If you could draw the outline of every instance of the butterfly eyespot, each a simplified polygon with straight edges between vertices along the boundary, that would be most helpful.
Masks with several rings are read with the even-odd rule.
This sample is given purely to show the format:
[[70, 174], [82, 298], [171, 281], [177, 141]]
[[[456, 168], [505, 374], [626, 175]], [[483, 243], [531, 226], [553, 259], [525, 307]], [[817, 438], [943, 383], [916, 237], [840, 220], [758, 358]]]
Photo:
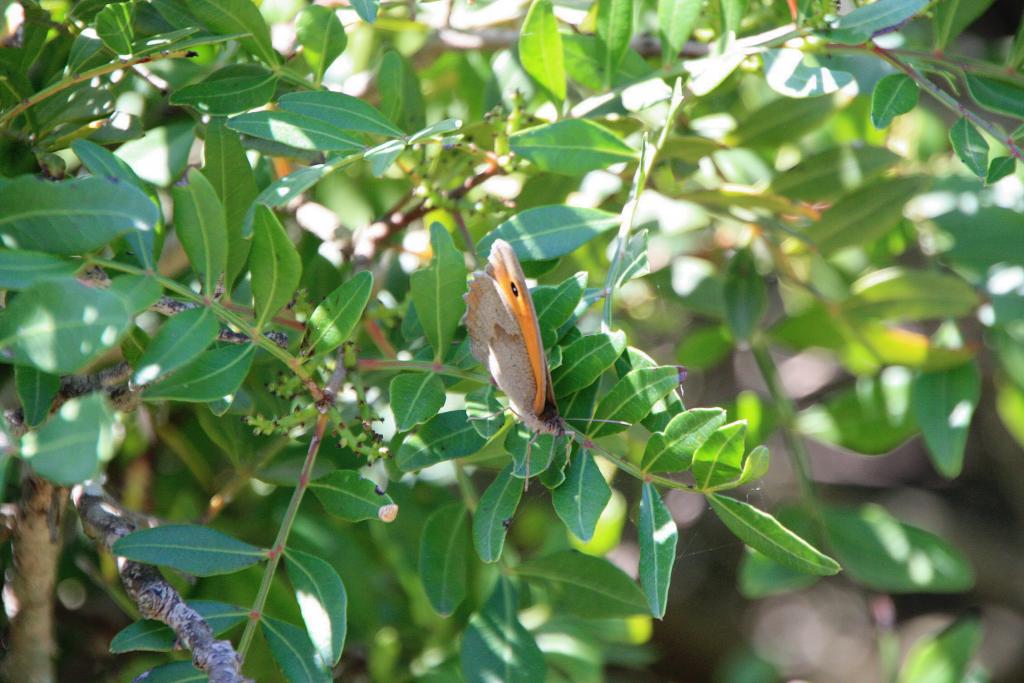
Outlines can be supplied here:
[[511, 282], [510, 285], [511, 291], [513, 296], [518, 297], [519, 295], [519, 290], [515, 282]]

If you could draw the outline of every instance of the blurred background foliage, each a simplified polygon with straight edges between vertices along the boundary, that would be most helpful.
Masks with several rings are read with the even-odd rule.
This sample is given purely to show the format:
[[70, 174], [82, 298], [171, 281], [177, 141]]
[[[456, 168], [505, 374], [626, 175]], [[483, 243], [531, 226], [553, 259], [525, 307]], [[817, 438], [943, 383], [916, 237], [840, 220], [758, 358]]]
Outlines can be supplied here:
[[[548, 680], [595, 681], [1012, 681], [1024, 679], [1024, 586], [1019, 569], [1024, 529], [1024, 186], [1019, 159], [1024, 100], [1020, 6], [1012, 1], [887, 2], [907, 15], [872, 37], [834, 19], [858, 3], [554, 1], [562, 52], [539, 59], [521, 27], [531, 2], [266, 1], [257, 5], [267, 33], [228, 23], [167, 43], [191, 54], [157, 59], [122, 70], [113, 54], [140, 55], [138, 42], [118, 51], [110, 2], [41, 2], [1, 2], [0, 175], [76, 175], [92, 142], [113, 150], [164, 207], [178, 200], [188, 168], [202, 166], [217, 124], [242, 133], [253, 174], [222, 178], [228, 217], [239, 226], [257, 192], [308, 167], [323, 169], [300, 196], [273, 199], [302, 259], [302, 278], [291, 308], [300, 320], [358, 268], [373, 270], [378, 288], [355, 337], [358, 350], [406, 349], [424, 333], [409, 311], [410, 273], [435, 257], [427, 227], [440, 223], [466, 253], [499, 224], [525, 210], [559, 203], [620, 213], [637, 163], [615, 156], [618, 143], [636, 151], [663, 126], [674, 78], [684, 77], [685, 99], [636, 208], [633, 232], [646, 240], [646, 264], [615, 293], [614, 324], [657, 363], [686, 366], [685, 405], [727, 407], [730, 420], [747, 420], [749, 445], [768, 443], [774, 456], [766, 476], [739, 496], [810, 539], [819, 513], [842, 574], [824, 581], [792, 572], [744, 546], [713, 516], [704, 497], [669, 490], [664, 496], [680, 535], [665, 618], [578, 619], [535, 594], [519, 617], [548, 660]], [[278, 362], [263, 353], [246, 378], [242, 402], [215, 416], [207, 406], [157, 401], [117, 419], [118, 455], [106, 465], [109, 487], [126, 507], [164, 519], [202, 521], [253, 543], [267, 545], [287, 506], [308, 442], [296, 416], [285, 430], [260, 422], [308, 408]], [[493, 565], [471, 564], [467, 598], [449, 619], [436, 615], [417, 575], [424, 521], [457, 497], [453, 471], [442, 466], [386, 487], [401, 512], [392, 524], [345, 522], [307, 502], [296, 519], [289, 544], [330, 560], [348, 589], [348, 630], [339, 680], [459, 680], [457, 639], [496, 581]], [[165, 654], [108, 652], [111, 638], [131, 621], [111, 558], [73, 530], [61, 555], [58, 616], [59, 680], [124, 681], [167, 660]], [[249, 111], [294, 91], [322, 86], [366, 100], [406, 135], [451, 118], [461, 120], [460, 138], [434, 137], [370, 160], [331, 167], [335, 146], [285, 139]], [[603, 556], [635, 576], [639, 550], [634, 528], [641, 483], [601, 461], [613, 492], [590, 541], [575, 539], [555, 517], [544, 486], [529, 488], [511, 526], [506, 550], [527, 558], [571, 547]], [[525, 263], [529, 275], [554, 285], [583, 270], [597, 289], [608, 268], [615, 230], [604, 230], [564, 257]], [[255, 568], [196, 581], [167, 573], [187, 597], [249, 606], [262, 572]], [[204, 2], [130, 2], [129, 23], [139, 39], [192, 25]], [[512, 133], [557, 119], [600, 122], [612, 141], [586, 128], [572, 132], [596, 158], [545, 154], [544, 145]], [[187, 285], [197, 281], [180, 240], [168, 229], [158, 271]], [[384, 374], [366, 373], [365, 400], [385, 422], [376, 428], [388, 440], [396, 431]], [[272, 584], [266, 612], [297, 624], [302, 616], [285, 581]], [[649, 435], [639, 428], [603, 440], [604, 448], [639, 462]], [[622, 5], [634, 17], [621, 53], [612, 54], [607, 15]], [[365, 464], [334, 438], [320, 454], [323, 472]], [[265, 646], [247, 655], [247, 671], [261, 681], [283, 680]], [[345, 30], [318, 55], [313, 38], [336, 20]], [[252, 298], [242, 255], [232, 300]], [[14, 371], [4, 365], [4, 405], [17, 406]], [[5, 501], [17, 497], [16, 462], [8, 462]], [[470, 482], [482, 491], [495, 469], [479, 467]], [[22, 107], [28, 96], [61, 82], [72, 84]], [[371, 475], [383, 482], [402, 473], [379, 462]], [[600, 319], [597, 305], [578, 324], [596, 331]], [[153, 333], [160, 318], [147, 312], [139, 326]], [[209, 113], [239, 115], [211, 124]]]

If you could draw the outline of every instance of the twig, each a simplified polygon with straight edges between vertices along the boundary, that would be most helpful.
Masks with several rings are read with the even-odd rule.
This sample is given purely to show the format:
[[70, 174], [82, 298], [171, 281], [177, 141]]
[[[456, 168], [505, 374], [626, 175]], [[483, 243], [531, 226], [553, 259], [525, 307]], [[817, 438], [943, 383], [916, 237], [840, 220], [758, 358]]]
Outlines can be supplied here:
[[322, 391], [318, 391], [317, 407], [320, 411], [300, 475], [271, 550], [256, 597], [249, 611], [250, 617], [243, 632], [238, 649], [239, 655], [244, 658], [254, 638], [256, 627], [261, 618], [279, 561], [283, 554], [301, 502], [309, 485], [317, 456], [325, 433], [334, 399], [338, 392], [345, 377], [344, 346], [337, 352], [335, 368], [329, 381]]
[[[384, 218], [356, 231], [352, 238], [351, 246], [347, 250], [356, 263], [366, 263], [372, 261], [382, 244], [393, 236], [424, 216], [436, 206], [428, 199], [424, 199], [407, 210], [394, 209]], [[460, 199], [473, 189], [491, 177], [505, 172], [495, 157], [489, 156], [485, 168], [469, 177], [460, 185], [444, 193], [442, 198], [446, 202], [453, 202]], [[404, 197], [396, 207], [400, 207], [407, 201]]]
[[[195, 610], [187, 605], [178, 593], [153, 566], [118, 558], [118, 571], [125, 590], [137, 605], [142, 617], [159, 620], [169, 626], [177, 636], [177, 641], [192, 652], [193, 665], [208, 675], [210, 683], [252, 683], [241, 674], [241, 659], [228, 640], [216, 640], [209, 625]], [[72, 499], [80, 517], [86, 534], [110, 550], [118, 539], [134, 531], [136, 527], [118, 503], [105, 494], [99, 484], [89, 482], [75, 486], [72, 492]]]

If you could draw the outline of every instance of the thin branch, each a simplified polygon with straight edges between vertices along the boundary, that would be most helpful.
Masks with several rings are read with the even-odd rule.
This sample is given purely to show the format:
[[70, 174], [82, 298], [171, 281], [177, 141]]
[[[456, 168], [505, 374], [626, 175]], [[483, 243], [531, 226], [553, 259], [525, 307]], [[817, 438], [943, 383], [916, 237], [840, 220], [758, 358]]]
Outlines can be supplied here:
[[316, 460], [329, 420], [331, 409], [345, 376], [344, 346], [337, 352], [335, 369], [326, 387], [318, 393], [317, 407], [320, 411], [298, 481], [270, 552], [256, 598], [250, 610], [250, 616], [241, 638], [238, 649], [240, 656], [244, 658], [254, 638], [256, 627], [261, 618], [279, 561], [283, 554], [301, 502], [309, 485]]
[[[211, 628], [198, 612], [186, 604], [179, 594], [153, 566], [118, 558], [118, 571], [125, 590], [135, 603], [144, 618], [159, 620], [169, 626], [175, 633], [180, 644], [191, 651], [193, 665], [208, 675], [210, 683], [252, 683], [241, 674], [241, 659], [228, 640], [216, 640]], [[136, 525], [118, 503], [104, 493], [98, 484], [89, 482], [75, 486], [72, 492], [72, 499], [80, 517], [85, 533], [110, 551], [117, 540], [136, 530]]]
[[[424, 199], [406, 211], [399, 208], [407, 201], [404, 196], [400, 203], [382, 219], [356, 231], [352, 238], [352, 242], [347, 251], [357, 263], [366, 263], [372, 261], [382, 244], [436, 207], [430, 200]], [[459, 200], [490, 177], [501, 174], [504, 170], [493, 156], [488, 156], [486, 166], [479, 172], [469, 177], [458, 186], [443, 193], [443, 202], [453, 202]]]

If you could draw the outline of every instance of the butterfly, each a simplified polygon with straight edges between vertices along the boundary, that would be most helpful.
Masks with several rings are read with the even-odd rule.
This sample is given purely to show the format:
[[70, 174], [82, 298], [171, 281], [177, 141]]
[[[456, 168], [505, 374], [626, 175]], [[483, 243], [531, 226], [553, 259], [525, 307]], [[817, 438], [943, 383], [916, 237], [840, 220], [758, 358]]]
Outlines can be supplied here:
[[566, 423], [559, 413], [553, 393], [550, 370], [544, 350], [536, 312], [521, 265], [513, 248], [502, 239], [493, 241], [485, 270], [475, 272], [466, 295], [467, 309], [466, 324], [470, 339], [472, 354], [489, 372], [497, 386], [508, 397], [511, 410], [535, 434], [545, 433], [560, 436], [566, 435]]

